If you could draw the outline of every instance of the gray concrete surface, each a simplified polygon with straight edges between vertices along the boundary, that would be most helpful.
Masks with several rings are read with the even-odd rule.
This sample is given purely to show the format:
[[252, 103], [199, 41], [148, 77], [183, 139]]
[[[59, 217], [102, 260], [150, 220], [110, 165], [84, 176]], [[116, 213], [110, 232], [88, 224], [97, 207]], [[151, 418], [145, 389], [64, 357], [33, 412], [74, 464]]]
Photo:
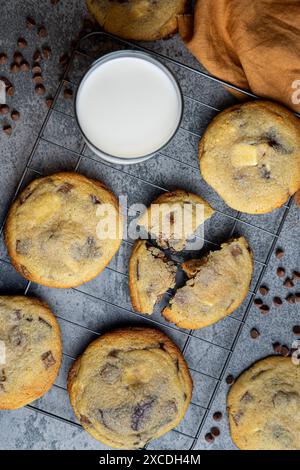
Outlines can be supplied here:
[[[28, 294], [37, 295], [49, 302], [60, 322], [63, 339], [63, 363], [54, 387], [43, 397], [24, 409], [16, 411], [0, 411], [0, 449], [106, 449], [82, 430], [71, 409], [66, 390], [66, 375], [73, 361], [95, 337], [112, 327], [127, 324], [145, 324], [159, 327], [172, 337], [183, 351], [191, 371], [194, 383], [192, 403], [185, 418], [178, 428], [150, 445], [150, 449], [178, 449], [235, 448], [230, 438], [226, 416], [226, 397], [228, 386], [224, 380], [228, 373], [238, 374], [255, 360], [272, 353], [272, 341], [279, 341], [290, 346], [293, 340], [292, 327], [297, 321], [299, 306], [285, 303], [280, 309], [271, 308], [270, 314], [263, 316], [251, 303], [260, 283], [267, 284], [271, 289], [266, 302], [271, 305], [274, 294], [284, 297], [288, 294], [274, 274], [278, 263], [273, 253], [275, 246], [285, 247], [286, 255], [282, 262], [288, 270], [299, 269], [300, 213], [293, 204], [291, 209], [282, 208], [264, 216], [251, 216], [237, 213], [226, 206], [204, 182], [199, 173], [197, 153], [198, 141], [206, 126], [218, 111], [235, 102], [234, 98], [220, 86], [179, 66], [170, 64], [179, 80], [185, 96], [185, 111], [181, 128], [171, 143], [153, 159], [142, 164], [126, 167], [103, 163], [85, 148], [73, 116], [72, 101], [67, 101], [60, 95], [41, 136], [25, 175], [23, 185], [40, 174], [47, 174], [65, 169], [78, 171], [103, 181], [118, 195], [127, 194], [129, 203], [140, 202], [148, 204], [162, 191], [178, 186], [197, 192], [209, 201], [218, 211], [205, 225], [205, 249], [212, 247], [234, 234], [247, 236], [254, 252], [255, 268], [251, 289], [242, 306], [227, 318], [213, 326], [193, 332], [178, 329], [164, 321], [158, 312], [146, 318], [133, 312], [128, 291], [127, 267], [132, 245], [132, 240], [124, 240], [120, 250], [108, 267], [98, 278], [76, 289], [58, 290], [27, 283], [10, 264], [3, 241], [0, 236], [0, 293], [24, 293], [28, 287]], [[6, 0], [2, 5], [0, 20], [0, 50], [12, 55], [18, 36], [25, 36], [30, 46], [23, 52], [28, 61], [37, 47], [46, 42], [52, 47], [53, 55], [49, 62], [43, 64], [47, 93], [54, 94], [58, 86], [61, 71], [57, 60], [79, 33], [82, 19], [86, 14], [83, 0], [61, 0], [57, 6], [52, 6], [49, 0], [34, 1]], [[1, 75], [9, 76], [16, 88], [15, 96], [7, 103], [21, 111], [21, 116], [10, 139], [0, 131], [0, 225], [4, 221], [5, 215], [47, 112], [43, 99], [35, 95], [29, 74], [21, 73], [12, 78], [7, 66], [0, 66]], [[200, 66], [184, 47], [179, 37], [175, 37], [146, 46], [201, 71]], [[219, 424], [222, 434], [209, 446], [204, 437], [212, 425], [212, 413], [218, 410], [224, 411], [224, 418]], [[39, 24], [45, 24], [50, 36], [40, 41], [33, 32], [23, 30], [26, 15], [34, 16]], [[82, 74], [90, 61], [77, 54], [68, 77], [74, 90]], [[87, 45], [85, 50], [95, 57], [104, 51], [118, 47], [115, 41], [106, 40], [100, 52], [93, 52]], [[256, 341], [250, 338], [249, 331], [254, 326], [262, 333]], [[282, 230], [281, 223], [288, 214]]]

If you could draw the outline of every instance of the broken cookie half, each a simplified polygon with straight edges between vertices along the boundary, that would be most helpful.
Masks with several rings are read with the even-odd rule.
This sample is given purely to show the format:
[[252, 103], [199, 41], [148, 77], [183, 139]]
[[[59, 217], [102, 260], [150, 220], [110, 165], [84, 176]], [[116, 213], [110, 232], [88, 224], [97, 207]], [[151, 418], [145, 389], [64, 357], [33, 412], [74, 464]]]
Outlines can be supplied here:
[[169, 289], [175, 287], [176, 265], [171, 261], [169, 261], [163, 252], [157, 248], [152, 246], [146, 240], [138, 240], [134, 246], [129, 265], [129, 279], [130, 293], [133, 306], [136, 311], [145, 314], [151, 314], [156, 304], [166, 292]]
[[245, 238], [241, 237], [220, 245], [221, 249], [210, 253], [205, 257], [198, 260], [191, 260], [183, 264], [182, 268], [189, 278], [185, 285], [177, 290], [168, 307], [163, 310], [162, 314], [167, 320], [182, 328], [197, 329], [213, 324], [233, 312], [242, 303], [248, 292], [253, 272], [253, 259], [251, 250]]
[[188, 242], [202, 224], [215, 213], [207, 202], [197, 195], [181, 189], [177, 189], [171, 192], [165, 192], [152, 202], [151, 206], [142, 214], [138, 221], [139, 225], [146, 230], [161, 248], [166, 249], [170, 249], [177, 252], [182, 250], [187, 247]]

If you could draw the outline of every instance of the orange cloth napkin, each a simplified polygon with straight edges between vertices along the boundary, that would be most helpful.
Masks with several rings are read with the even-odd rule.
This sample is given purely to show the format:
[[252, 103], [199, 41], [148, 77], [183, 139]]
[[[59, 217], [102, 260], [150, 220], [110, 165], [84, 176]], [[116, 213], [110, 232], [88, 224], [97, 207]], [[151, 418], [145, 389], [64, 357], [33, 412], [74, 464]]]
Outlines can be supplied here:
[[190, 15], [179, 16], [179, 31], [189, 49], [193, 54], [206, 68], [210, 73], [232, 84], [251, 91], [261, 97], [268, 98], [282, 103], [300, 114], [300, 0], [198, 0], [195, 7], [194, 18]]

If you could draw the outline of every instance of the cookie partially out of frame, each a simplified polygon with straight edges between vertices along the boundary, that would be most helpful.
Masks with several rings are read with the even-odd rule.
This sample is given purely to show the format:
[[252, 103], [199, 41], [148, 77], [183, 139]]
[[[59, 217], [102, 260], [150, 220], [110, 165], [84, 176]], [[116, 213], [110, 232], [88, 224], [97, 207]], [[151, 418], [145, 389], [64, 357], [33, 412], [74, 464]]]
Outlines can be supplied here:
[[[5, 236], [8, 252], [16, 269], [27, 279], [46, 286], [61, 288], [74, 287], [84, 283], [96, 277], [105, 267], [117, 251], [120, 245], [122, 237], [118, 232], [122, 222], [117, 200], [111, 192], [101, 183], [76, 173], [60, 173], [34, 180], [18, 197], [10, 209], [6, 225]], [[103, 215], [108, 221], [109, 230], [99, 238], [99, 225], [102, 215], [98, 212], [108, 206], [108, 215], [104, 209]]]
[[229, 391], [227, 402], [231, 434], [234, 442], [240, 449], [247, 450], [300, 450], [300, 418], [299, 414], [300, 404], [300, 367], [294, 364], [290, 357], [272, 356], [257, 362], [240, 375]]
[[255, 101], [234, 106], [219, 114], [208, 127], [201, 140], [199, 149], [200, 167], [202, 175], [207, 182], [231, 208], [243, 212], [254, 214], [260, 214], [269, 212], [283, 205], [300, 187], [300, 121], [289, 111], [280, 105], [266, 101]]
[[68, 389], [72, 406], [77, 417], [86, 431], [96, 439], [112, 447], [123, 449], [140, 448], [151, 440], [159, 437], [178, 425], [184, 416], [191, 398], [192, 388], [192, 381], [186, 364], [179, 350], [166, 335], [155, 329], [135, 327], [116, 330], [103, 335], [88, 346], [84, 353], [76, 361], [69, 372]]
[[38, 299], [21, 296], [0, 296], [0, 409], [16, 409], [24, 406], [45, 394], [53, 384], [56, 378], [61, 362], [62, 348], [60, 331], [57, 321], [47, 305]]
[[138, 240], [134, 245], [130, 260], [129, 269], [129, 283], [131, 299], [134, 309], [139, 312], [145, 314], [152, 314], [155, 305], [166, 291], [175, 286], [176, 267], [173, 262], [168, 260], [163, 252], [157, 248], [152, 246], [146, 240]]
[[163, 316], [169, 321], [182, 328], [195, 329], [202, 328], [217, 322], [231, 313], [240, 306], [248, 293], [253, 271], [253, 259], [251, 250], [245, 238], [241, 237], [220, 245], [221, 249], [210, 253], [205, 257], [198, 260], [192, 260], [183, 264], [183, 269], [190, 278], [185, 285], [177, 290], [169, 305], [162, 312]]
[[164, 249], [170, 248], [173, 251], [180, 251], [185, 248], [188, 240], [196, 231], [198, 227], [214, 214], [214, 211], [208, 203], [199, 196], [190, 192], [180, 189], [176, 189], [170, 192], [165, 192], [152, 202], [151, 206], [139, 217], [138, 221], [139, 225], [144, 227], [156, 241], [157, 245]]
[[154, 40], [166, 37], [176, 32], [178, 28], [177, 16], [184, 13], [186, 9], [187, 0], [86, 0], [89, 11], [94, 15], [98, 22], [106, 31], [126, 39], [147, 41], [148, 40]]

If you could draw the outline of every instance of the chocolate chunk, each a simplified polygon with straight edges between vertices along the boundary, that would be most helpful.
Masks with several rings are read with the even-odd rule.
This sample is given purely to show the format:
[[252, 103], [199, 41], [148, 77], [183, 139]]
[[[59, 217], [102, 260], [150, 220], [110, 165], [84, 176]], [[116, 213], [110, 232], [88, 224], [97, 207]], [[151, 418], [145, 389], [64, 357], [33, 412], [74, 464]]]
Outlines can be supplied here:
[[292, 275], [292, 279], [295, 280], [300, 280], [300, 273], [297, 271], [293, 271]]
[[21, 240], [17, 240], [16, 243], [16, 253], [22, 255], [28, 255], [30, 247], [31, 247], [31, 240], [29, 239], [25, 239]]
[[290, 353], [290, 352], [289, 348], [285, 345], [281, 345], [280, 349], [280, 353], [285, 357], [288, 357]]
[[278, 307], [282, 305], [283, 303], [282, 299], [279, 297], [274, 297], [273, 300], [274, 305]]
[[284, 250], [280, 248], [277, 248], [275, 254], [276, 258], [278, 259], [282, 259], [284, 255]]
[[131, 428], [135, 431], [140, 431], [151, 415], [153, 408], [153, 404], [155, 403], [155, 399], [152, 398], [150, 399], [142, 402], [135, 406], [132, 416], [131, 421]]
[[227, 384], [230, 385], [232, 385], [234, 383], [234, 379], [235, 380], [233, 375], [229, 374], [226, 378], [226, 380], [225, 378]]
[[0, 105], [0, 115], [7, 115], [9, 112], [9, 106], [5, 104], [1, 104], [3, 105]]
[[19, 66], [21, 63], [23, 59], [24, 61], [24, 59], [23, 55], [19, 52], [17, 52], [19, 51], [15, 52], [13, 57], [14, 59], [14, 63], [18, 64]]
[[223, 417], [222, 412], [218, 411], [213, 414], [213, 419], [216, 421], [220, 421], [222, 418]]
[[257, 298], [258, 299], [254, 299], [254, 303], [256, 306], [260, 308], [263, 304], [263, 301], [261, 299]]
[[73, 97], [73, 93], [72, 89], [68, 88], [65, 88], [64, 91], [64, 98], [67, 99], [71, 99]]
[[12, 120], [16, 121], [19, 120], [20, 116], [20, 114], [17, 110], [13, 110], [11, 113], [11, 116]]
[[28, 339], [27, 335], [20, 330], [19, 327], [13, 327], [9, 335], [9, 340], [11, 344], [15, 347], [22, 348], [27, 344]]
[[36, 21], [32, 17], [28, 16], [26, 19], [26, 25], [28, 29], [31, 29], [36, 25]]
[[299, 190], [294, 194], [294, 198], [293, 198], [295, 203], [298, 208], [300, 208], [300, 190]]
[[253, 401], [254, 398], [248, 391], [242, 396], [240, 401], [243, 403], [248, 403], [252, 401]]
[[57, 192], [65, 194], [69, 193], [74, 187], [75, 186], [69, 183], [66, 182], [64, 183], [58, 188]]
[[5, 369], [1, 369], [0, 372], [0, 382], [5, 382], [7, 380], [5, 372]]
[[54, 101], [53, 97], [49, 96], [46, 98], [46, 104], [49, 109], [52, 107]]
[[44, 57], [46, 60], [50, 58], [52, 51], [50, 47], [46, 45], [42, 47], [42, 53]]
[[296, 296], [293, 294], [291, 294], [286, 297], [286, 301], [291, 304], [295, 304], [296, 302]]
[[6, 124], [6, 125], [3, 126], [3, 130], [4, 132], [7, 136], [11, 136], [12, 134], [12, 129], [11, 125]]
[[240, 421], [243, 416], [244, 413], [241, 411], [240, 411], [234, 415], [233, 416], [233, 420], [238, 427]]
[[94, 205], [98, 205], [102, 203], [101, 202], [96, 196], [91, 194], [90, 197], [91, 201]]
[[32, 78], [34, 82], [34, 83], [38, 84], [42, 84], [43, 83], [43, 79], [41, 74], [37, 73], [35, 74], [34, 74]]
[[27, 46], [27, 42], [25, 38], [21, 37], [20, 37], [17, 42], [18, 47], [22, 48], [26, 48]]
[[40, 96], [44, 95], [46, 91], [44, 85], [42, 84], [37, 84], [35, 88], [35, 90], [36, 94]]
[[22, 60], [20, 64], [20, 67], [21, 71], [26, 72], [28, 72], [30, 68], [29, 64], [26, 60]]
[[285, 269], [281, 267], [277, 268], [277, 276], [282, 278], [283, 277], [285, 276]]
[[278, 342], [276, 342], [272, 344], [273, 349], [275, 353], [280, 353], [281, 351], [281, 344]]
[[295, 325], [293, 328], [293, 333], [297, 335], [300, 335], [300, 325]]
[[205, 439], [208, 443], [212, 443], [214, 440], [214, 436], [210, 433], [206, 433], [205, 435]]
[[238, 246], [233, 246], [231, 250], [231, 253], [233, 257], [236, 257], [242, 254], [242, 251], [240, 247]]
[[80, 415], [80, 423], [84, 426], [91, 426], [92, 423], [91, 422], [86, 416], [82, 415]]
[[259, 169], [261, 177], [264, 179], [269, 180], [271, 178], [271, 174], [270, 170], [265, 166], [267, 165], [262, 165]]
[[121, 375], [121, 370], [117, 366], [107, 363], [103, 368], [100, 373], [101, 378], [107, 383], [109, 384], [113, 384], [118, 381]]
[[20, 69], [20, 66], [15, 62], [13, 62], [10, 67], [10, 71], [13, 73], [17, 73]]
[[40, 62], [42, 57], [41, 54], [42, 53], [38, 50], [37, 49], [33, 55], [33, 60], [36, 62]]
[[269, 288], [265, 286], [261, 286], [259, 289], [260, 294], [264, 296], [266, 296], [268, 294], [269, 290]]
[[8, 59], [8, 57], [6, 53], [0, 53], [0, 64], [2, 65], [7, 63]]
[[38, 320], [42, 325], [47, 326], [47, 328], [52, 329], [52, 325], [46, 321], [46, 320], [41, 317], [39, 317]]
[[39, 37], [46, 37], [48, 34], [46, 28], [44, 26], [40, 26], [38, 29], [37, 33]]
[[41, 355], [41, 358], [43, 362], [46, 369], [47, 369], [56, 363], [56, 361], [51, 351], [47, 351]]
[[283, 282], [284, 287], [289, 288], [293, 288], [294, 286], [294, 285], [293, 281], [289, 278], [287, 278], [284, 282], [284, 284]]
[[255, 328], [252, 328], [250, 332], [250, 334], [251, 338], [255, 339], [259, 337], [260, 335], [259, 331]]
[[263, 304], [260, 308], [261, 312], [264, 314], [268, 313], [270, 311], [270, 307], [267, 305]]
[[80, 243], [75, 243], [72, 248], [72, 253], [75, 260], [80, 261], [84, 259], [91, 259], [99, 257], [101, 255], [101, 251], [100, 247], [97, 246], [95, 238], [92, 236], [88, 236], [86, 242], [82, 245], [78, 244]]
[[214, 437], [218, 437], [220, 434], [220, 430], [219, 428], [215, 426], [216, 427], [212, 427], [210, 431], [211, 431], [211, 433]]

